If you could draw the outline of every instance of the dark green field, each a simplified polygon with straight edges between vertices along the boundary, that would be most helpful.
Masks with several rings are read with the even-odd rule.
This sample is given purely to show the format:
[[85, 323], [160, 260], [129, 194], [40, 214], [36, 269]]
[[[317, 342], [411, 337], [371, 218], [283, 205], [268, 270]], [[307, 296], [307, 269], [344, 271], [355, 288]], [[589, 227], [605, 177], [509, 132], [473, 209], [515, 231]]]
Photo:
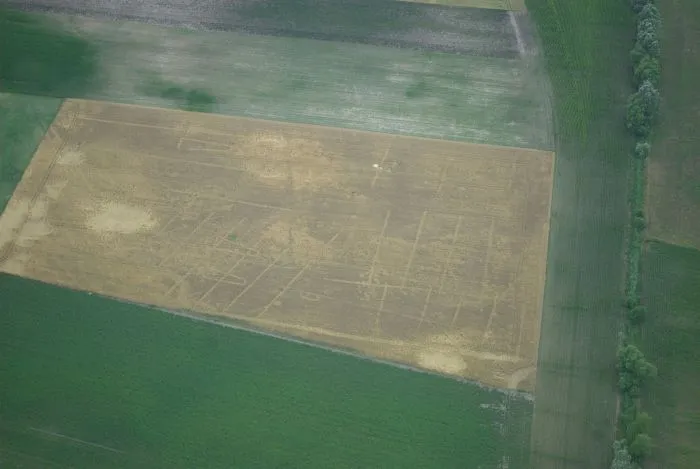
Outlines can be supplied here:
[[531, 405], [526, 399], [430, 375], [422, 374], [164, 313], [1, 274], [0, 358], [0, 467], [25, 467], [24, 460], [37, 460], [36, 467], [52, 467], [47, 460], [59, 467], [234, 468], [495, 468], [505, 460], [511, 468], [526, 468]]
[[45, 132], [57, 113], [61, 100], [56, 98], [0, 93], [0, 141], [2, 146], [0, 153], [0, 213], [2, 213], [14, 190]]
[[656, 444], [649, 468], [663, 468], [686, 469], [696, 468], [700, 459], [700, 404], [698, 397], [700, 386], [700, 349], [698, 345], [700, 334], [700, 251], [651, 241], [645, 254], [643, 269], [643, 299], [649, 307], [648, 317], [643, 330], [643, 345], [645, 354], [659, 367], [659, 377], [652, 385], [644, 404], [654, 421], [652, 434]]
[[649, 308], [648, 318], [642, 329], [642, 342], [646, 356], [659, 367], [659, 377], [652, 385], [643, 404], [654, 419], [652, 433], [656, 446], [647, 467], [655, 469], [665, 468], [688, 469], [697, 467], [700, 460], [700, 404], [698, 400], [700, 383], [700, 250], [666, 243], [676, 243], [700, 248], [700, 141], [697, 130], [697, 117], [700, 110], [700, 50], [697, 46], [700, 40], [700, 3], [694, 0], [664, 1], [658, 2], [664, 20], [662, 66], [662, 118], [653, 145], [648, 167], [649, 188], [648, 193], [649, 231], [650, 241], [642, 257], [642, 298]]
[[527, 6], [536, 23], [542, 41], [554, 96], [555, 116], [556, 162], [549, 252], [532, 432], [532, 467], [539, 469], [557, 468], [600, 469], [607, 467], [612, 456], [611, 446], [615, 428], [616, 388], [615, 359], [622, 302], [624, 237], [627, 218], [627, 196], [629, 153], [633, 143], [624, 130], [624, 110], [628, 92], [628, 55], [634, 32], [632, 15], [627, 2], [607, 1], [529, 0]]
[[658, 2], [664, 22], [663, 37], [661, 92], [663, 97], [661, 111], [661, 121], [653, 141], [649, 164], [649, 233], [651, 237], [667, 242], [700, 248], [700, 137], [698, 130], [700, 111], [700, 40], [700, 3], [696, 0], [664, 0]]

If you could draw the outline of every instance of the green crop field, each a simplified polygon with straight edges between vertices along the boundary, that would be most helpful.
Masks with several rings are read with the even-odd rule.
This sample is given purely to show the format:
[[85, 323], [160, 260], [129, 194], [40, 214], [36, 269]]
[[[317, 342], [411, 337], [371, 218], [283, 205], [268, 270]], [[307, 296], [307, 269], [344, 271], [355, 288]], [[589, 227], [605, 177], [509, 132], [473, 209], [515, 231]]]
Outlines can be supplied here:
[[57, 98], [30, 96], [5, 93], [0, 93], [0, 140], [2, 146], [0, 153], [0, 213], [2, 213], [14, 190], [45, 132], [57, 113], [61, 100]]
[[700, 140], [697, 134], [697, 117], [700, 110], [700, 51], [697, 46], [700, 40], [700, 3], [691, 0], [671, 1], [663, 0], [658, 3], [664, 20], [662, 63], [662, 97], [661, 121], [653, 142], [648, 168], [648, 188], [649, 236], [651, 240], [642, 256], [642, 300], [647, 304], [649, 312], [642, 331], [642, 342], [646, 356], [659, 367], [659, 377], [652, 385], [643, 403], [654, 420], [652, 432], [656, 444], [648, 468], [696, 468], [700, 455], [697, 444], [700, 439], [700, 406], [697, 397], [700, 386], [700, 348], [697, 343], [700, 330], [700, 251], [693, 248], [700, 248]]
[[[233, 32], [192, 31], [125, 21], [104, 21], [69, 16], [31, 13], [5, 13], [5, 40], [24, 43], [26, 37], [62, 38], [69, 33], [76, 40], [60, 42], [50, 54], [66, 60], [43, 60], [42, 40], [26, 41], [24, 55], [6, 60], [14, 65], [0, 83], [6, 90], [66, 97], [83, 97], [112, 101], [209, 111], [218, 113], [412, 135], [543, 149], [551, 149], [550, 118], [541, 84], [541, 70], [526, 60], [464, 55], [345, 42], [335, 42], [301, 38], [247, 35]], [[44, 79], [54, 75], [55, 84]]]
[[632, 142], [624, 130], [624, 110], [628, 92], [628, 55], [634, 33], [633, 18], [627, 2], [544, 0], [529, 0], [526, 5], [538, 27], [553, 91], [557, 161], [555, 171], [549, 251], [532, 433], [532, 466], [541, 469], [558, 468], [601, 469], [609, 465], [615, 425], [616, 389], [615, 359], [622, 302], [624, 233], [627, 220], [627, 194], [629, 154]]
[[700, 348], [697, 343], [700, 332], [700, 251], [659, 242], [650, 242], [643, 263], [643, 299], [650, 309], [644, 326], [642, 342], [645, 354], [659, 367], [659, 377], [651, 386], [648, 396], [644, 400], [644, 405], [654, 420], [652, 432], [656, 445], [648, 468], [692, 469], [696, 467], [700, 458], [700, 450], [697, 444], [700, 439], [700, 403], [697, 398], [700, 387]]
[[531, 404], [526, 398], [426, 374], [417, 373], [285, 341], [227, 328], [6, 275], [0, 275], [0, 296], [3, 300], [0, 329], [0, 466], [22, 467], [26, 459], [44, 467], [57, 467], [232, 468], [433, 468], [494, 467], [506, 460], [511, 468], [526, 468]]
[[663, 98], [661, 112], [661, 121], [654, 139], [649, 164], [649, 236], [667, 242], [700, 248], [700, 146], [700, 137], [697, 130], [700, 111], [700, 49], [700, 2], [693, 0], [659, 1], [661, 13], [664, 20], [663, 39], [661, 90]]

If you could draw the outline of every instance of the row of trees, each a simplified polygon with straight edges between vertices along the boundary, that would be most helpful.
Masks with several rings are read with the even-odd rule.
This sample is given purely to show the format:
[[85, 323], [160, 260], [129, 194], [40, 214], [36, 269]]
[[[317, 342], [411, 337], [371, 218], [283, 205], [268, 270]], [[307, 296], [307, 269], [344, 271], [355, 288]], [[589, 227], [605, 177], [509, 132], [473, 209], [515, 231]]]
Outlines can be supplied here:
[[660, 97], [659, 90], [661, 70], [660, 62], [661, 44], [660, 37], [662, 23], [660, 13], [653, 0], [631, 0], [633, 9], [637, 16], [637, 31], [635, 44], [631, 52], [635, 91], [628, 100], [626, 120], [627, 127], [637, 140], [634, 150], [634, 170], [630, 236], [627, 249], [627, 269], [625, 309], [626, 315], [618, 352], [618, 388], [622, 407], [618, 416], [619, 436], [613, 447], [614, 454], [611, 469], [633, 469], [640, 466], [649, 455], [653, 444], [650, 434], [652, 420], [648, 413], [642, 411], [640, 397], [644, 386], [657, 375], [657, 368], [647, 360], [641, 350], [633, 343], [636, 332], [646, 317], [647, 309], [640, 301], [638, 290], [639, 264], [646, 225], [644, 206], [645, 164], [651, 148], [648, 140], [659, 113]]

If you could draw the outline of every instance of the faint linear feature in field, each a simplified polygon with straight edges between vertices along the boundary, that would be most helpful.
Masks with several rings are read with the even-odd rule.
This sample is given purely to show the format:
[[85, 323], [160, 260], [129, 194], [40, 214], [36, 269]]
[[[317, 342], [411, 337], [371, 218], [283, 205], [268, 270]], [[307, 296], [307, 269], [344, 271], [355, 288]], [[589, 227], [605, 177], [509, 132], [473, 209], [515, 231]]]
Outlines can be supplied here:
[[477, 8], [512, 11], [523, 11], [526, 9], [524, 0], [401, 0], [403, 1], [419, 3], [443, 5], [456, 7]]
[[0, 220], [0, 268], [6, 272], [138, 302], [235, 318], [264, 329], [355, 350], [371, 355], [505, 387], [514, 383], [526, 390], [530, 385], [517, 378], [536, 364], [547, 237], [553, 154], [541, 151], [443, 141], [76, 100], [67, 100]]

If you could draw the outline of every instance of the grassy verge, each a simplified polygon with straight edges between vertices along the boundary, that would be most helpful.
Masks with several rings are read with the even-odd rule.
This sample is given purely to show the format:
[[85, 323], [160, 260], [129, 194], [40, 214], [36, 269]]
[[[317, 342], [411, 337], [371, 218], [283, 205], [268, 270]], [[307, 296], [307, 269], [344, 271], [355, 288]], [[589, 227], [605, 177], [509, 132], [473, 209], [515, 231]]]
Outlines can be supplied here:
[[48, 127], [53, 120], [62, 101], [57, 98], [30, 96], [4, 93], [0, 93], [0, 140], [2, 147], [0, 151], [0, 214], [3, 211], [22, 175]]
[[36, 458], [67, 467], [222, 468], [345, 468], [368, 467], [434, 468], [495, 467], [507, 460], [510, 468], [527, 468], [527, 450], [531, 405], [526, 399], [439, 377], [416, 373], [304, 346], [192, 320], [1, 274], [0, 297], [4, 298], [0, 322], [0, 461]]
[[697, 444], [700, 439], [700, 404], [697, 398], [697, 391], [700, 387], [700, 348], [697, 343], [700, 329], [700, 251], [652, 241], [645, 252], [642, 281], [642, 297], [649, 307], [649, 311], [640, 342], [644, 350], [659, 366], [659, 379], [650, 385], [647, 393], [643, 396], [645, 406], [654, 419], [651, 433], [656, 444], [647, 467], [666, 467], [678, 469], [694, 469], [700, 459], [700, 449]]
[[624, 129], [625, 106], [629, 90], [628, 54], [634, 29], [633, 17], [626, 3], [603, 0], [576, 2], [558, 0], [531, 0], [526, 3], [544, 46], [545, 58], [554, 96], [557, 163], [553, 196], [549, 251], [532, 433], [532, 468], [603, 468], [609, 464], [615, 429], [615, 359], [622, 308], [625, 234], [628, 204], [629, 151], [634, 143]]

